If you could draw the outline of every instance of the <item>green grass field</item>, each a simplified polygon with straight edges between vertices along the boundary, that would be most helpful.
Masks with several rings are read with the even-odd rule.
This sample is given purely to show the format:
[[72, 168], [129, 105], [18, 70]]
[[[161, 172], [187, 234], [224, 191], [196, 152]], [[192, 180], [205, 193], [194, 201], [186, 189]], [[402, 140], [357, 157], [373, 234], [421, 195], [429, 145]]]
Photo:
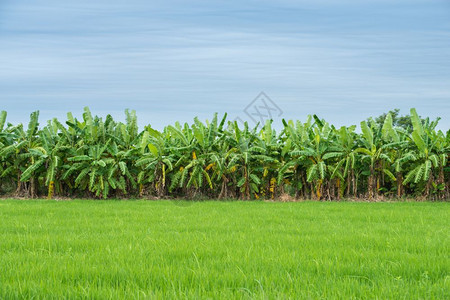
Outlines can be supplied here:
[[90, 201], [2, 200], [0, 204], [0, 298], [122, 298], [268, 298], [309, 298], [450, 299], [449, 227], [450, 203], [350, 203], [301, 202], [297, 203], [235, 202], [114, 201]]

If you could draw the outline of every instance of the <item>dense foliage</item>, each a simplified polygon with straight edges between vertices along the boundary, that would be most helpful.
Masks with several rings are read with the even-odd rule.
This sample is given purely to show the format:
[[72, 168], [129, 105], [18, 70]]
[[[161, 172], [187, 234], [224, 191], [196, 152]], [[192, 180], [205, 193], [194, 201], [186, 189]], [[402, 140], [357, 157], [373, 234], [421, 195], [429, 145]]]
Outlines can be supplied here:
[[394, 122], [392, 113], [361, 122], [361, 133], [356, 132], [356, 126], [336, 128], [314, 115], [304, 122], [283, 120], [283, 128], [278, 134], [272, 127], [271, 120], [261, 127], [249, 128], [247, 123], [242, 126], [226, 120], [226, 114], [220, 121], [215, 114], [213, 121], [203, 123], [196, 118], [192, 125], [176, 123], [158, 131], [147, 125], [143, 131], [138, 130], [136, 114], [127, 110], [125, 123], [115, 121], [109, 114], [105, 119], [95, 116], [85, 107], [82, 120], [78, 120], [69, 112], [65, 125], [56, 119], [50, 121], [39, 130], [38, 112], [31, 113], [29, 126], [6, 124], [6, 111], [0, 113], [0, 189], [2, 193], [13, 193], [18, 196], [35, 197], [45, 194], [49, 197], [137, 197], [154, 196], [159, 197], [258, 198], [277, 198], [281, 195], [294, 197], [330, 200], [351, 197], [363, 198], [410, 197], [434, 199], [445, 199], [449, 197], [450, 168], [448, 162], [450, 143], [450, 131], [444, 132], [436, 129], [438, 120], [421, 119], [412, 108], [410, 121]]

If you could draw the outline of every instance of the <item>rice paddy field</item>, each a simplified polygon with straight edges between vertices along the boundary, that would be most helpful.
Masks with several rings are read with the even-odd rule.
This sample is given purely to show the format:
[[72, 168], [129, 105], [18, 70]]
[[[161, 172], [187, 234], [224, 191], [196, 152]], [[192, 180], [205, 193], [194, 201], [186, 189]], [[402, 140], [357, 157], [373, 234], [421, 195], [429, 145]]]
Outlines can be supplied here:
[[450, 299], [450, 248], [449, 235], [450, 206], [448, 202], [402, 202], [384, 203], [318, 202], [277, 203], [260, 201], [200, 202], [174, 201], [112, 201], [76, 200], [71, 201], [19, 200], [0, 200], [0, 299], [48, 299], [75, 298], [104, 299], [158, 299], [162, 298], [215, 299], [245, 298], [254, 299], [362, 299]]

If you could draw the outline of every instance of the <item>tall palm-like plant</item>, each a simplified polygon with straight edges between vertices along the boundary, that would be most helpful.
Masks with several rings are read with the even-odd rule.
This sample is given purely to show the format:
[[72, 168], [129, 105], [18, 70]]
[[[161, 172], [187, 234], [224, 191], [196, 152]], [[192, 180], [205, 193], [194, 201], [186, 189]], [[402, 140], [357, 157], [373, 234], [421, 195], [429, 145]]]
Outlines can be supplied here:
[[389, 169], [389, 166], [392, 162], [390, 157], [386, 153], [387, 145], [383, 143], [383, 129], [388, 127], [379, 128], [372, 122], [370, 128], [365, 121], [361, 121], [361, 129], [363, 134], [361, 140], [362, 147], [357, 148], [355, 151], [362, 154], [362, 159], [367, 163], [369, 168], [368, 173], [368, 183], [367, 187], [369, 200], [371, 199], [379, 192], [381, 178], [383, 173], [389, 176], [389, 178], [395, 181], [395, 177]]
[[411, 111], [411, 118], [413, 125], [413, 131], [411, 135], [411, 138], [415, 146], [413, 150], [414, 152], [414, 159], [416, 166], [407, 175], [403, 184], [407, 184], [412, 182], [416, 184], [424, 183], [425, 187], [424, 189], [425, 197], [430, 196], [430, 189], [434, 180], [433, 169], [445, 166], [447, 158], [447, 153], [444, 151], [438, 155], [436, 146], [439, 140], [438, 135], [432, 133], [437, 125], [437, 121], [430, 122], [427, 120], [423, 125], [414, 107]]
[[60, 166], [62, 162], [62, 152], [68, 148], [60, 142], [60, 137], [58, 134], [58, 129], [55, 123], [48, 122], [50, 123], [38, 133], [40, 142], [39, 145], [28, 149], [29, 155], [32, 159], [32, 163], [28, 167], [21, 175], [20, 181], [25, 182], [34, 176], [38, 179], [42, 176], [43, 178], [44, 185], [48, 187], [48, 197], [49, 199], [53, 198], [55, 185], [55, 180], [58, 176], [60, 171]]
[[8, 184], [13, 186], [16, 177], [14, 173], [16, 170], [15, 164], [16, 162], [13, 158], [15, 149], [14, 145], [16, 137], [13, 133], [13, 125], [9, 124], [5, 126], [7, 115], [7, 111], [1, 111], [0, 114], [0, 177], [1, 181], [0, 188], [0, 193], [2, 187]]
[[[331, 179], [336, 178], [337, 198], [339, 199], [343, 193], [343, 187], [345, 187], [347, 198], [350, 194], [351, 189], [355, 197], [357, 194], [357, 185], [354, 172], [357, 154], [355, 151], [356, 142], [355, 126], [348, 127], [342, 126], [340, 129], [335, 131], [335, 139], [333, 143], [330, 147], [329, 152], [324, 155], [323, 159], [333, 161]], [[346, 180], [345, 185], [340, 182]]]
[[111, 186], [114, 189], [118, 188], [124, 192], [126, 192], [126, 184], [123, 176], [118, 179], [113, 176], [115, 171], [114, 160], [108, 157], [107, 152], [108, 144], [111, 142], [109, 141], [104, 145], [100, 145], [100, 144], [87, 146], [80, 148], [77, 152], [85, 153], [68, 158], [68, 161], [72, 163], [71, 167], [65, 172], [62, 178], [65, 179], [73, 173], [77, 174], [74, 182], [76, 187], [86, 190], [86, 189], [93, 193], [97, 196], [107, 198]]
[[258, 173], [258, 167], [274, 160], [264, 154], [265, 149], [257, 145], [258, 138], [256, 134], [257, 128], [250, 130], [247, 122], [244, 123], [244, 127], [241, 131], [236, 121], [229, 124], [230, 128], [230, 131], [228, 131], [227, 140], [230, 146], [229, 155], [228, 169], [235, 171], [234, 173], [237, 189], [238, 187], [242, 199], [249, 199], [253, 196], [257, 198], [261, 182], [262, 173]]
[[261, 160], [261, 164], [258, 169], [259, 174], [262, 174], [261, 183], [260, 193], [264, 196], [269, 197], [273, 199], [275, 197], [277, 186], [277, 175], [280, 164], [281, 156], [281, 142], [280, 144], [275, 130], [272, 127], [272, 120], [267, 120], [265, 124], [260, 131], [258, 140], [256, 140], [257, 144], [256, 145], [262, 150], [261, 153], [263, 156]]
[[332, 129], [329, 124], [320, 120], [315, 115], [315, 126], [308, 128], [307, 134], [308, 138], [307, 142], [299, 147], [295, 148], [291, 153], [291, 156], [293, 156], [300, 160], [307, 169], [306, 173], [308, 182], [312, 184], [312, 189], [315, 192], [311, 194], [318, 199], [321, 199], [323, 192], [323, 185], [329, 172], [329, 168], [324, 157], [328, 151], [330, 144], [328, 139], [332, 137]]
[[23, 182], [21, 179], [23, 172], [33, 165], [35, 169], [39, 168], [43, 162], [39, 164], [35, 164], [35, 159], [30, 152], [30, 149], [35, 149], [40, 147], [40, 141], [37, 135], [38, 131], [38, 124], [39, 110], [31, 114], [27, 130], [25, 131], [21, 124], [9, 129], [10, 136], [15, 140], [12, 143], [2, 149], [0, 153], [0, 157], [14, 162], [2, 173], [2, 177], [14, 174], [17, 178], [16, 182], [17, 184], [16, 195], [26, 195], [34, 198], [36, 195], [36, 182], [35, 173], [30, 175], [27, 182]]
[[140, 189], [140, 194], [142, 195], [144, 185], [148, 184], [152, 185], [158, 196], [161, 197], [165, 195], [166, 189], [166, 183], [169, 172], [172, 172], [174, 158], [165, 142], [167, 139], [167, 132], [166, 137], [160, 132], [150, 127], [147, 127], [142, 136], [140, 147], [140, 157], [136, 162], [136, 166], [140, 168], [140, 171], [138, 175], [138, 183], [142, 185]]
[[306, 180], [307, 176], [306, 171], [307, 166], [305, 164], [303, 157], [299, 156], [297, 151], [303, 149], [304, 145], [310, 144], [310, 131], [313, 125], [312, 122], [312, 116], [308, 116], [306, 123], [287, 121], [283, 120], [284, 130], [283, 128], [282, 136], [284, 139], [281, 154], [281, 165], [278, 174], [278, 185], [285, 179], [295, 189], [295, 197], [298, 198], [303, 191], [303, 197], [307, 197], [307, 185]]

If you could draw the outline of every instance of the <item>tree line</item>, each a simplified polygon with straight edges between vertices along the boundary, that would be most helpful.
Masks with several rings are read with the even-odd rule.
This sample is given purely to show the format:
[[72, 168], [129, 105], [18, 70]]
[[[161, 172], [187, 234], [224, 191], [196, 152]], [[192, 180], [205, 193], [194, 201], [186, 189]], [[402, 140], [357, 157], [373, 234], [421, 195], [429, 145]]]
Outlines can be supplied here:
[[409, 116], [399, 118], [397, 109], [374, 119], [362, 121], [358, 130], [356, 126], [344, 126], [337, 128], [314, 115], [308, 117], [305, 122], [284, 120], [280, 132], [273, 129], [271, 119], [261, 126], [250, 127], [248, 123], [240, 124], [226, 119], [226, 113], [220, 120], [216, 113], [211, 121], [202, 122], [197, 118], [190, 124], [175, 123], [159, 131], [148, 125], [142, 131], [138, 130], [136, 111], [125, 110], [126, 122], [117, 122], [109, 115], [104, 118], [93, 116], [87, 106], [80, 121], [68, 112], [65, 124], [54, 118], [40, 129], [38, 121], [39, 111], [31, 113], [28, 127], [6, 123], [7, 114], [4, 110], [0, 114], [0, 193], [19, 197], [87, 197], [92, 198], [181, 197], [189, 199], [199, 198], [276, 199], [286, 196], [298, 199], [338, 200], [345, 198], [379, 199], [386, 198], [448, 199], [450, 174], [448, 159], [450, 144], [450, 130], [445, 133], [436, 129], [439, 119], [420, 118], [415, 109], [411, 109]]

